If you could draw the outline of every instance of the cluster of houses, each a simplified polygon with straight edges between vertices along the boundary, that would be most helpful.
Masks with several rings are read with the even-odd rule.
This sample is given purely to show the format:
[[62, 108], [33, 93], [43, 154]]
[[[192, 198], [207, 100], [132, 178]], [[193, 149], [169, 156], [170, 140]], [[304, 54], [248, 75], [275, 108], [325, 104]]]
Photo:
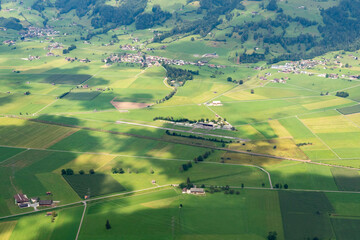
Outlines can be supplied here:
[[60, 34], [60, 32], [55, 30], [52, 28], [42, 28], [31, 26], [27, 28], [27, 31], [21, 32], [21, 36], [25, 38], [30, 38], [41, 37], [48, 36], [46, 37], [51, 37], [56, 36]]
[[211, 102], [206, 104], [206, 105], [211, 106], [223, 106], [222, 102], [220, 101], [213, 101]]
[[15, 45], [16, 41], [12, 40], [7, 40], [3, 41], [3, 44], [6, 45], [10, 46]]
[[55, 43], [51, 43], [48, 47], [47, 49], [51, 51], [51, 50], [56, 49], [63, 49], [64, 48], [62, 44], [57, 42], [53, 42]]
[[83, 63], [88, 63], [92, 61], [87, 58], [83, 59], [79, 59], [75, 57], [76, 58], [69, 57], [65, 57], [65, 60], [69, 62], [72, 62], [77, 61]]
[[[38, 207], [50, 207], [54, 206], [54, 201], [52, 200], [46, 199], [48, 200], [42, 200], [37, 197], [29, 198], [28, 199], [27, 195], [21, 193], [17, 193], [19, 194], [14, 195], [15, 204], [19, 206], [19, 208], [23, 208], [34, 207], [35, 210]], [[50, 191], [49, 193], [48, 191], [47, 195], [51, 195]]]
[[109, 65], [113, 63], [125, 62], [126, 63], [136, 63], [149, 66], [154, 66], [152, 65], [159, 66], [161, 62], [167, 64], [172, 65], [180, 65], [178, 66], [187, 65], [203, 66], [208, 65], [209, 67], [218, 68], [225, 68], [225, 66], [210, 64], [209, 65], [207, 61], [203, 61], [193, 62], [181, 60], [171, 59], [159, 56], [144, 55], [143, 53], [139, 52], [138, 53], [130, 54], [127, 53], [123, 54], [113, 54], [106, 58], [102, 60], [104, 62]]
[[120, 49], [127, 51], [138, 51], [139, 49], [139, 47], [137, 46], [133, 46], [129, 44], [125, 44], [127, 45], [120, 45]]
[[29, 57], [27, 58], [21, 58], [24, 60], [31, 61], [36, 60], [40, 60], [40, 56], [35, 56], [29, 55]]

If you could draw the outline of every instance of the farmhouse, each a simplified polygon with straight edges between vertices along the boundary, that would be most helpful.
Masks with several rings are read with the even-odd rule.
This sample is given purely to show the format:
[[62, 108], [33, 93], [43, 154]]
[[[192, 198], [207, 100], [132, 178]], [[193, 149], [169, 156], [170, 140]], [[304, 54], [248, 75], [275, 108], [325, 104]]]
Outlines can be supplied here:
[[214, 101], [208, 104], [210, 106], [222, 106], [222, 105], [221, 101]]
[[205, 190], [202, 188], [198, 188], [194, 187], [194, 188], [187, 189], [185, 188], [183, 189], [183, 193], [197, 195], [205, 195]]

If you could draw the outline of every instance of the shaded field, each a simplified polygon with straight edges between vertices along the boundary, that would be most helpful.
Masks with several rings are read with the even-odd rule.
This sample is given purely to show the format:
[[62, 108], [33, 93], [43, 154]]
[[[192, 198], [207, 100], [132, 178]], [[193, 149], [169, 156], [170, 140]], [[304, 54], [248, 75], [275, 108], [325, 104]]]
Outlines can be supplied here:
[[[265, 239], [270, 229], [276, 231], [279, 239], [284, 239], [277, 192], [271, 191], [241, 191], [241, 195], [226, 195], [222, 193], [208, 194], [204, 197], [195, 196], [183, 194], [174, 188], [151, 193], [117, 199], [113, 201], [102, 202], [98, 204], [88, 204], [88, 212], [79, 239], [117, 239], [121, 236], [126, 239], [152, 239], [156, 240], [165, 239]], [[108, 218], [112, 226], [111, 231], [107, 231], [103, 226]], [[179, 208], [179, 204], [183, 204], [183, 208]]]
[[94, 99], [102, 93], [98, 91], [88, 91], [86, 92], [71, 92], [64, 97], [64, 99], [73, 100], [85, 101], [89, 101]]
[[77, 85], [81, 84], [86, 81], [92, 77], [91, 75], [83, 74], [53, 74], [51, 75], [50, 75], [43, 80], [43, 82], [47, 83], [56, 84], [64, 84]]
[[123, 191], [126, 189], [122, 185], [109, 175], [103, 174], [95, 174], [91, 175], [76, 175], [64, 176], [64, 178], [79, 196], [80, 198], [84, 198], [85, 195], [90, 195], [91, 197], [109, 194]]
[[360, 104], [357, 105], [349, 107], [341, 108], [336, 110], [343, 114], [346, 115], [357, 113], [360, 113]]
[[332, 167], [331, 172], [334, 178], [336, 184], [339, 190], [346, 191], [360, 191], [360, 177], [359, 173], [355, 170], [351, 170], [340, 168], [333, 168]]
[[280, 191], [279, 194], [280, 206], [282, 215], [285, 239], [312, 239], [316, 237], [320, 239], [329, 239], [333, 238], [332, 228], [329, 216], [329, 213], [334, 211], [331, 204], [324, 193], [319, 193]]
[[360, 219], [342, 218], [333, 218], [332, 217], [331, 222], [334, 227], [336, 238], [338, 240], [355, 240], [359, 239], [360, 231], [360, 227], [359, 229], [360, 223]]

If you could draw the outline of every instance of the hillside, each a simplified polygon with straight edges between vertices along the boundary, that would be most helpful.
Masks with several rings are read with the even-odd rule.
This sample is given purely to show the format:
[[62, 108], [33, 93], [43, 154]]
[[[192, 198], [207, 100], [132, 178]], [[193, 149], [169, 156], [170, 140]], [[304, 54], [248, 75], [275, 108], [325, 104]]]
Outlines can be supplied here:
[[66, 34], [67, 41], [82, 40], [93, 41], [98, 38], [102, 38], [110, 32], [113, 37], [120, 36], [124, 34], [142, 33], [141, 41], [147, 44], [162, 44], [167, 45], [172, 42], [183, 40], [190, 36], [213, 45], [222, 45], [226, 53], [227, 60], [233, 63], [253, 63], [261, 61], [276, 62], [283, 60], [295, 60], [317, 56], [332, 50], [354, 50], [359, 44], [359, 25], [360, 0], [313, 0], [304, 2], [297, 0], [278, 1], [274, 0], [255, 1], [225, 0], [227, 1], [208, 0], [194, 1], [178, 0], [169, 2], [161, 0], [46, 0], [31, 0], [27, 1], [13, 0], [3, 0], [0, 15], [0, 26], [10, 31], [0, 35], [3, 39], [11, 37], [14, 39], [19, 38], [17, 31], [25, 31], [29, 26], [44, 27], [50, 27], [60, 31], [62, 35]]

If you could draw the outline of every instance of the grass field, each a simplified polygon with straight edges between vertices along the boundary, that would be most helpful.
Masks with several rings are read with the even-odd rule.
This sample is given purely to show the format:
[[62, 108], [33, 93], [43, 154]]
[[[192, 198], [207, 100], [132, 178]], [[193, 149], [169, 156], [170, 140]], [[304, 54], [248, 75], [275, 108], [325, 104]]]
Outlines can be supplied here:
[[87, 174], [85, 175], [76, 175], [64, 176], [64, 178], [74, 190], [80, 198], [84, 198], [87, 194], [87, 196], [92, 197], [114, 193], [120, 192], [126, 189], [121, 185], [109, 175], [100, 174], [96, 174], [92, 175]]
[[[330, 239], [334, 237], [331, 222], [328, 214], [334, 211], [332, 206], [324, 193], [308, 193], [286, 192], [279, 192], [279, 197], [280, 205], [284, 227], [284, 231], [285, 239], [305, 239], [309, 238], [311, 239], [316, 237], [322, 239]], [[301, 228], [299, 228], [299, 224], [301, 224]]]

